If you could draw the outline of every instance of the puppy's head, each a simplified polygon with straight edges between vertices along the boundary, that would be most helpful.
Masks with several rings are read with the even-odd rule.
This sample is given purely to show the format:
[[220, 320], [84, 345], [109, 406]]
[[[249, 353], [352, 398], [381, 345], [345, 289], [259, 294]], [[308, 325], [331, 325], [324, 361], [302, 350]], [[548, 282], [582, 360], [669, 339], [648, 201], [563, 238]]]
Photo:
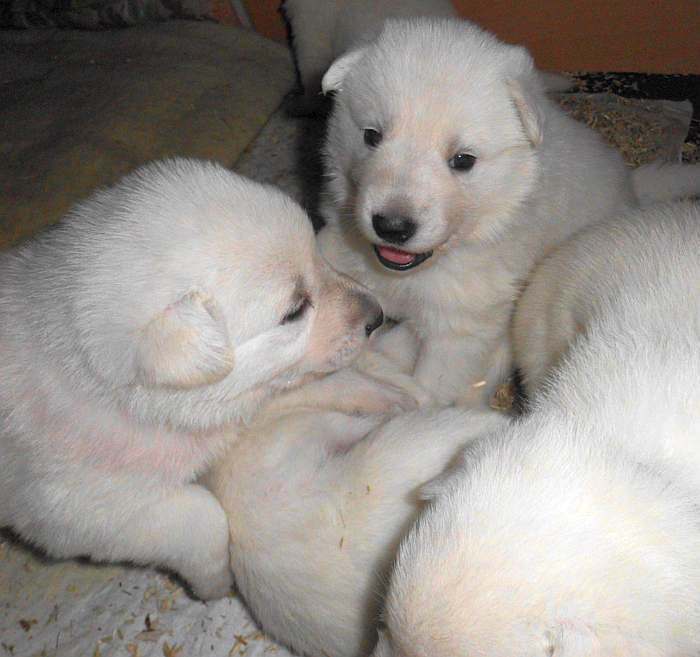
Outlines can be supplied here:
[[146, 166], [77, 208], [69, 225], [80, 234], [72, 255], [77, 279], [71, 294], [79, 344], [87, 367], [102, 385], [116, 392], [133, 412], [178, 425], [211, 426], [244, 415], [271, 391], [293, 385], [308, 373], [333, 371], [351, 361], [383, 318], [379, 304], [357, 284], [331, 270], [317, 254], [310, 220], [292, 200], [273, 188], [251, 182], [214, 164], [188, 160], [171, 160]]
[[[700, 611], [695, 580], [697, 537], [686, 529], [693, 506], [679, 489], [637, 464], [607, 460], [599, 443], [591, 450], [589, 440], [572, 452], [550, 435], [544, 440], [525, 441], [508, 433], [504, 438], [476, 442], [463, 468], [428, 492], [431, 502], [402, 544], [394, 568], [384, 609], [385, 626], [373, 657], [450, 657], [457, 655], [481, 657], [623, 657], [630, 655], [696, 654], [700, 639], [697, 630]], [[529, 423], [541, 427], [537, 417]]]
[[331, 180], [330, 191], [338, 205], [346, 210], [383, 267], [394, 270], [410, 270], [426, 261], [432, 262], [444, 251], [456, 245], [494, 237], [509, 223], [532, 189], [537, 175], [537, 149], [542, 140], [541, 103], [546, 102], [530, 55], [522, 48], [508, 45], [463, 20], [417, 19], [410, 21], [388, 21], [375, 43], [344, 55], [331, 66], [323, 80], [324, 91], [335, 91], [335, 105], [329, 127], [326, 155]]

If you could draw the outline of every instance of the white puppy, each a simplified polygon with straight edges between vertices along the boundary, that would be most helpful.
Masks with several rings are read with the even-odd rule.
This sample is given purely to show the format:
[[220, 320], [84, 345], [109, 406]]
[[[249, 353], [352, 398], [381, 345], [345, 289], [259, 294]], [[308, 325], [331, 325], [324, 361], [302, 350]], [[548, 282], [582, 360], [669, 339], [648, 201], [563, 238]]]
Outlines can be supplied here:
[[350, 362], [382, 319], [379, 305], [357, 285], [332, 271], [318, 256], [309, 219], [297, 205], [275, 189], [250, 182], [214, 164], [188, 160], [171, 160], [144, 167], [74, 208], [59, 226], [0, 257], [0, 525], [11, 525], [20, 536], [57, 557], [87, 555], [96, 560], [123, 560], [164, 565], [183, 574], [201, 599], [224, 595], [230, 586], [227, 519], [219, 504], [207, 490], [193, 482], [270, 394], [299, 382], [308, 372], [329, 372]]
[[[410, 657], [468, 655], [476, 657], [696, 657], [700, 652], [700, 393], [697, 386], [700, 369], [700, 206], [677, 204], [630, 216], [613, 225], [600, 224], [573, 239], [540, 267], [517, 312], [533, 315], [517, 325], [519, 353], [535, 352], [535, 367], [523, 367], [535, 396], [531, 413], [499, 435], [475, 442], [461, 469], [433, 490], [437, 497], [402, 545], [392, 578], [385, 611], [387, 624], [374, 657]], [[543, 366], [550, 366], [547, 385], [541, 386]]]
[[[376, 639], [376, 625], [383, 586], [398, 543], [416, 516], [421, 502], [416, 492], [423, 483], [440, 474], [471, 438], [507, 423], [505, 415], [491, 411], [459, 411], [454, 409], [403, 414], [371, 432], [388, 418], [382, 414], [367, 415], [373, 406], [347, 408], [349, 390], [372, 385], [367, 370], [386, 385], [397, 385], [409, 396], [420, 395], [412, 381], [387, 359], [377, 360], [375, 351], [360, 358], [359, 367], [334, 374], [324, 380], [336, 394], [336, 400], [327, 395], [324, 410], [308, 410], [303, 399], [318, 399], [316, 391], [297, 390], [289, 401], [282, 397], [264, 409], [248, 433], [233, 446], [205, 479], [229, 516], [231, 536], [231, 564], [238, 587], [264, 630], [297, 652], [314, 657], [361, 657], [370, 651]], [[397, 345], [392, 331], [381, 339], [391, 349]], [[403, 369], [413, 364], [403, 360]]]
[[295, 115], [307, 115], [318, 111], [322, 107], [321, 83], [323, 75], [335, 59], [360, 43], [372, 40], [381, 29], [384, 21], [390, 17], [433, 16], [456, 17], [457, 13], [449, 0], [284, 0], [283, 10], [290, 24], [292, 33], [292, 44], [303, 88], [303, 94], [293, 99], [287, 106], [288, 111]]
[[[376, 293], [390, 317], [413, 320], [423, 341], [416, 372], [418, 382], [433, 392], [438, 402], [477, 405], [489, 398], [495, 385], [510, 373], [511, 359], [508, 330], [515, 297], [534, 264], [554, 246], [591, 221], [608, 217], [636, 203], [632, 179], [619, 154], [604, 144], [599, 135], [569, 117], [547, 99], [529, 53], [521, 47], [507, 45], [466, 21], [419, 19], [409, 21], [389, 20], [375, 43], [352, 51], [335, 62], [323, 78], [324, 89], [337, 91], [326, 142], [330, 194], [324, 213], [328, 225], [319, 235], [322, 251], [336, 269], [352, 275]], [[687, 167], [682, 190], [674, 182], [681, 164], [653, 171], [655, 184], [648, 196], [658, 198], [691, 188], [700, 189], [700, 167]]]

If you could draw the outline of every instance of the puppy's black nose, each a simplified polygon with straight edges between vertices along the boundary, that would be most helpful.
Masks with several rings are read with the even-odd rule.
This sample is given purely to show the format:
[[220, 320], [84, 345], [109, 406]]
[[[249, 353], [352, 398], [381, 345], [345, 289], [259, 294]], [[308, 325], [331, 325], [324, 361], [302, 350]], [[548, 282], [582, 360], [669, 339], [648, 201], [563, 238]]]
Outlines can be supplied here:
[[387, 216], [379, 214], [372, 214], [372, 225], [377, 235], [384, 241], [395, 244], [402, 244], [409, 240], [416, 232], [417, 227], [414, 221], [406, 216], [396, 215]]

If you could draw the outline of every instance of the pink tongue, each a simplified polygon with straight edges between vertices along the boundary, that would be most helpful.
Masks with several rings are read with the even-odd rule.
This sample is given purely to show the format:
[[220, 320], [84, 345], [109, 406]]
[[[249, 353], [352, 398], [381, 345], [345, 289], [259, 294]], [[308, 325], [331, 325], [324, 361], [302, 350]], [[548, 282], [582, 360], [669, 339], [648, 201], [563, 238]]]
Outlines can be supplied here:
[[386, 246], [379, 246], [378, 251], [382, 258], [399, 265], [404, 265], [409, 264], [415, 260], [415, 254], [410, 253]]

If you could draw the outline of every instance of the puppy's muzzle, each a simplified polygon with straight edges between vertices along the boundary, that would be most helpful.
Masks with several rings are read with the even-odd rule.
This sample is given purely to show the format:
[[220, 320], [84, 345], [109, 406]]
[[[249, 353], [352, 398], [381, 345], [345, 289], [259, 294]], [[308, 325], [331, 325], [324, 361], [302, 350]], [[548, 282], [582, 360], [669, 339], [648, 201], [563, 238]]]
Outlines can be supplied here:
[[417, 228], [416, 224], [411, 218], [400, 215], [392, 215], [372, 214], [372, 225], [377, 236], [384, 241], [393, 244], [403, 244], [409, 240], [416, 232]]
[[373, 247], [379, 261], [385, 268], [397, 271], [405, 271], [412, 269], [431, 257], [432, 251], [421, 253], [416, 253], [405, 251], [390, 245], [402, 245], [410, 240], [417, 233], [418, 226], [412, 218], [401, 214], [385, 214], [373, 213], [372, 218], [372, 224], [375, 234], [382, 240], [383, 244], [374, 244]]

